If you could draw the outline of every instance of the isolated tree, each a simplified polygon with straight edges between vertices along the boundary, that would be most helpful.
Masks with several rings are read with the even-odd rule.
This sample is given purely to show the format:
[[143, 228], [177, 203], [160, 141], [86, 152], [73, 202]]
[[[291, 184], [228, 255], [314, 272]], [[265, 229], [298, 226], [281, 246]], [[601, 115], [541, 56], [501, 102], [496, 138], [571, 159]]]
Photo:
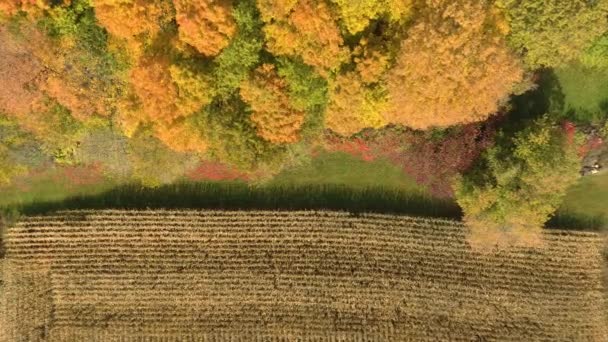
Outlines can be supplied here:
[[533, 230], [541, 228], [559, 206], [568, 188], [575, 183], [579, 176], [580, 161], [577, 153], [576, 144], [568, 139], [562, 128], [547, 117], [543, 117], [532, 124], [511, 138], [504, 136], [499, 137], [497, 144], [485, 153], [482, 164], [462, 177], [455, 188], [457, 202], [463, 209], [466, 221], [473, 229], [492, 230]]
[[232, 0], [204, 0], [200, 1], [178, 0], [174, 0], [177, 21], [180, 39], [194, 47], [201, 53], [210, 56], [217, 55], [222, 49], [226, 47], [236, 31], [236, 24], [232, 16]]
[[266, 35], [268, 50], [276, 55], [294, 56], [300, 56], [304, 62], [312, 66], [316, 67], [317, 71], [325, 75], [329, 72], [335, 70], [348, 59], [348, 51], [343, 45], [343, 41], [336, 23], [336, 19], [330, 10], [329, 6], [322, 0], [278, 1], [264, 0], [258, 2], [258, 7], [266, 24], [264, 31]]
[[516, 57], [511, 54], [494, 22], [495, 17], [487, 3], [474, 0], [426, 0], [417, 20], [408, 32], [408, 37], [403, 41], [395, 65], [388, 75], [388, 87], [390, 95], [390, 107], [385, 116], [386, 122], [399, 123], [418, 129], [423, 129], [435, 126], [446, 126], [483, 120], [499, 109], [499, 103], [509, 96], [515, 85], [522, 80], [523, 72]]
[[526, 63], [530, 68], [561, 66], [579, 58], [584, 51], [601, 35], [605, 32], [608, 26], [608, 0], [573, 0], [569, 1], [555, 0], [498, 0], [497, 5], [505, 10], [510, 26], [509, 42], [515, 50], [523, 55]]
[[258, 135], [264, 139], [270, 142], [279, 144], [284, 143], [292, 143], [297, 141], [299, 137], [299, 132], [305, 117], [305, 113], [294, 109], [290, 104], [287, 85], [285, 80], [279, 77], [273, 65], [269, 64], [265, 64], [256, 69], [251, 79], [244, 81], [241, 86], [240, 93], [242, 97], [251, 107], [253, 111], [251, 119], [256, 125]]
[[397, 21], [401, 20], [409, 15], [412, 9], [412, 1], [408, 0], [361, 0], [357, 1], [341, 0], [330, 0], [337, 5], [339, 9], [340, 17], [347, 29], [352, 34], [356, 34], [364, 30], [369, 24], [371, 20], [381, 17], [385, 17], [391, 21]]

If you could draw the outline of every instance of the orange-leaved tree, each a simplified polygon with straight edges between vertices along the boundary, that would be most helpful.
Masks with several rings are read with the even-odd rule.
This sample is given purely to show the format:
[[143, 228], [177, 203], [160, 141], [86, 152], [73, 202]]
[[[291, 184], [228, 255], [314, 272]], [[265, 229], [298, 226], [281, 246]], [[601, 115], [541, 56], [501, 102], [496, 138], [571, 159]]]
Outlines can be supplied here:
[[249, 79], [244, 81], [241, 85], [240, 92], [241, 96], [251, 107], [253, 111], [251, 119], [256, 126], [257, 134], [264, 139], [270, 142], [279, 144], [296, 142], [299, 138], [299, 133], [305, 118], [305, 113], [294, 109], [290, 104], [290, 100], [288, 94], [288, 86], [285, 80], [280, 78], [272, 64], [264, 64], [254, 71], [254, 75]]
[[49, 0], [0, 0], [0, 14], [4, 14], [10, 16], [14, 15], [21, 11], [25, 12], [30, 15], [40, 15], [46, 9], [48, 9], [53, 1]]
[[130, 131], [140, 123], [148, 123], [153, 125], [156, 136], [169, 146], [176, 150], [183, 151], [191, 150], [201, 152], [206, 148], [206, 144], [201, 140], [200, 133], [190, 127], [184, 119], [208, 103], [211, 98], [209, 91], [210, 87], [206, 75], [191, 70], [188, 65], [173, 64], [168, 56], [160, 54], [143, 57], [131, 72], [130, 79], [139, 107], [139, 113], [131, 108], [126, 108], [123, 118], [123, 127]]
[[507, 48], [501, 31], [496, 24], [496, 16], [487, 2], [472, 0], [425, 0], [416, 23], [409, 29], [407, 38], [403, 41], [394, 68], [389, 72], [388, 81], [391, 108], [386, 112], [386, 121], [403, 124], [418, 129], [423, 129], [435, 126], [446, 126], [483, 120], [498, 110], [500, 102], [510, 95], [515, 85], [522, 81], [523, 71], [519, 61]]
[[335, 16], [331, 11], [328, 5], [322, 0], [302, 0], [298, 1], [284, 0], [259, 0], [258, 5], [262, 18], [266, 24], [264, 30], [266, 37], [268, 50], [275, 55], [300, 56], [305, 63], [315, 67], [320, 74], [325, 75], [329, 72], [334, 71], [344, 62], [348, 60], [348, 51], [343, 45], [344, 43], [337, 25]]
[[224, 48], [228, 45], [230, 40], [235, 34], [237, 29], [236, 24], [232, 16], [232, 0], [201, 0], [197, 1], [183, 0], [174, 0], [176, 12], [176, 20], [179, 27], [179, 36], [182, 41], [196, 48], [199, 52], [208, 56], [215, 56]]
[[99, 24], [105, 28], [112, 36], [126, 40], [131, 53], [138, 55], [141, 51], [140, 39], [153, 38], [160, 31], [163, 24], [170, 22], [173, 16], [173, 12], [171, 2], [166, 0], [92, 0], [95, 10], [95, 14]]

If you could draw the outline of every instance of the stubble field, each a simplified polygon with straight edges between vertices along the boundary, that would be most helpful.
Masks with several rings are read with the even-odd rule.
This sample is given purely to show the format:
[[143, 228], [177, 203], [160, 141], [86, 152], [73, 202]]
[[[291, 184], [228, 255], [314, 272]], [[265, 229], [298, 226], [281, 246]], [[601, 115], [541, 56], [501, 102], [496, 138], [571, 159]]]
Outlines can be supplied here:
[[0, 312], [0, 341], [382, 341], [423, 340], [608, 341], [606, 286], [602, 281], [604, 240], [599, 234], [551, 230], [543, 233], [543, 247], [498, 250], [491, 253], [472, 250], [467, 243], [464, 226], [455, 221], [413, 218], [406, 216], [313, 211], [271, 211], [83, 210], [25, 217], [6, 233], [7, 256], [4, 262], [2, 308]]

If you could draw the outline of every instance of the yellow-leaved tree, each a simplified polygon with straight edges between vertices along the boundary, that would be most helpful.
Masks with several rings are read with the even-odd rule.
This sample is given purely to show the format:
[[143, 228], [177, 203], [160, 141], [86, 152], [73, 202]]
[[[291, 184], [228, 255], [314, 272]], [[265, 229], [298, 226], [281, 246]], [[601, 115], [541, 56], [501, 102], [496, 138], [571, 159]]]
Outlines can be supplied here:
[[383, 114], [387, 105], [386, 90], [381, 80], [389, 65], [389, 55], [375, 39], [370, 44], [367, 39], [363, 39], [353, 52], [353, 62], [356, 68], [338, 75], [330, 82], [329, 103], [325, 117], [325, 126], [340, 135], [348, 136], [358, 132], [365, 128], [377, 128], [386, 124]]
[[320, 74], [326, 76], [329, 72], [334, 71], [349, 58], [348, 50], [343, 46], [343, 40], [336, 22], [336, 18], [325, 1], [321, 0], [302, 0], [298, 1], [286, 0], [260, 0], [257, 4], [265, 24], [264, 31], [266, 35], [268, 50], [276, 55], [282, 55], [302, 58], [305, 63], [315, 67]]
[[331, 0], [338, 6], [340, 17], [348, 31], [352, 34], [358, 33], [364, 30], [369, 24], [372, 19], [383, 17], [393, 22], [400, 21], [408, 17], [412, 10], [413, 1], [409, 0], [359, 0], [355, 1], [349, 0]]
[[299, 133], [305, 118], [305, 113], [294, 109], [290, 104], [287, 84], [285, 80], [280, 78], [272, 64], [264, 64], [256, 69], [253, 76], [241, 84], [240, 93], [242, 98], [249, 104], [253, 111], [251, 118], [255, 125], [259, 136], [268, 141], [276, 144], [296, 142], [299, 138]]
[[174, 0], [176, 12], [176, 19], [178, 26], [180, 40], [196, 48], [199, 52], [208, 56], [215, 56], [224, 48], [228, 45], [230, 40], [235, 34], [237, 29], [236, 24], [232, 16], [232, 0], [201, 0], [197, 1], [183, 0]]
[[502, 31], [496, 24], [496, 16], [488, 2], [473, 0], [425, 0], [415, 23], [409, 30], [407, 38], [403, 41], [395, 64], [388, 76], [388, 84], [390, 107], [385, 116], [387, 122], [398, 123], [418, 129], [424, 129], [435, 126], [446, 126], [484, 120], [499, 109], [499, 103], [507, 98], [516, 86], [523, 78], [523, 71], [519, 61], [506, 46]]

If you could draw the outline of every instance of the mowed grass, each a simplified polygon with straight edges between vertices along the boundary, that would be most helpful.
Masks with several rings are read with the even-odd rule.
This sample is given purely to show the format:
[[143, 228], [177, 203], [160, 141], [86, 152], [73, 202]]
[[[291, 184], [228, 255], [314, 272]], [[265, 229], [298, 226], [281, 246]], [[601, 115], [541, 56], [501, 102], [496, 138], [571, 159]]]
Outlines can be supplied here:
[[84, 195], [96, 195], [115, 187], [118, 183], [104, 177], [99, 177], [89, 182], [79, 184], [72, 182], [66, 177], [62, 169], [57, 167], [52, 167], [46, 170], [21, 177], [17, 179], [8, 186], [0, 187], [0, 208], [12, 206], [23, 206], [38, 202], [60, 201], [71, 196]]
[[608, 225], [608, 172], [601, 175], [583, 177], [574, 187], [570, 189], [559, 211], [583, 217], [587, 217], [602, 220], [604, 225]]
[[383, 187], [418, 193], [425, 192], [424, 188], [419, 185], [398, 167], [385, 160], [365, 161], [343, 152], [322, 152], [309, 163], [295, 168], [286, 170], [272, 179], [268, 184], [275, 185], [318, 185], [322, 184], [341, 185], [355, 188], [378, 187]]

